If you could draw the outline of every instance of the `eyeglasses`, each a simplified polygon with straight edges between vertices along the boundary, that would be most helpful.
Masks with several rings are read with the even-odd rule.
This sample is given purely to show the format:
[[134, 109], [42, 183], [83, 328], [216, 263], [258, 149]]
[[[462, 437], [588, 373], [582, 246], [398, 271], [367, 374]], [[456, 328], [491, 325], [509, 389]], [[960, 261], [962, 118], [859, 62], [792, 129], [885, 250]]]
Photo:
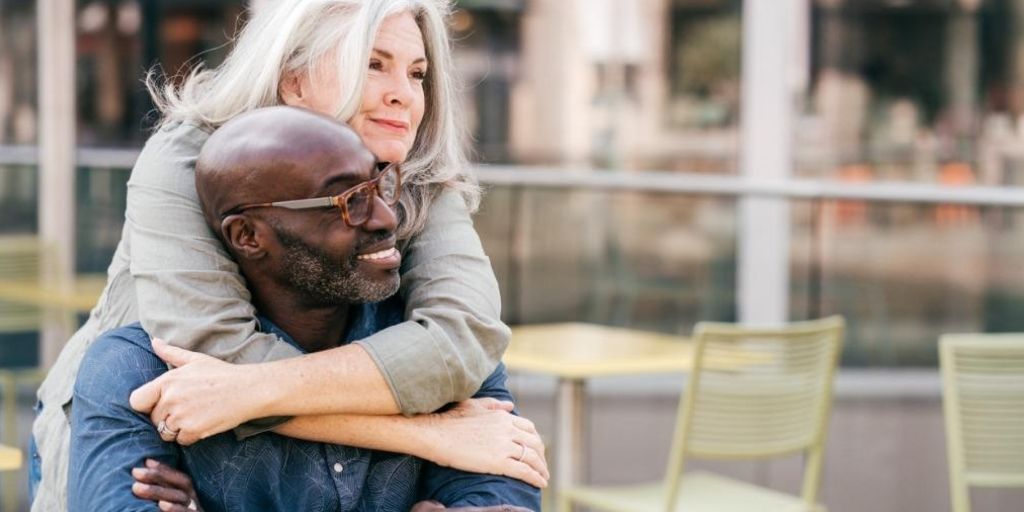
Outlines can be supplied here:
[[391, 163], [381, 170], [377, 177], [359, 184], [336, 196], [243, 205], [231, 209], [224, 213], [222, 217], [257, 208], [276, 207], [298, 210], [332, 207], [338, 207], [346, 224], [351, 227], [358, 227], [366, 223], [373, 214], [374, 196], [379, 197], [387, 206], [392, 207], [397, 204], [401, 191], [401, 171], [398, 163]]

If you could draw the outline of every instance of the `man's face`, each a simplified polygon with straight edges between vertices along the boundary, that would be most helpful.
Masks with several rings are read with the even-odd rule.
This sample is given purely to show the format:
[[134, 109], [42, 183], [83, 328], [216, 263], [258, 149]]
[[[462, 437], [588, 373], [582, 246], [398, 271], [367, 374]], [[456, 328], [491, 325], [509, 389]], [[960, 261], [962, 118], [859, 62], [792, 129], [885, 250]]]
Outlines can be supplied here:
[[[348, 251], [348, 257], [334, 257], [325, 249], [307, 244], [300, 237], [290, 233], [279, 225], [273, 225], [274, 231], [284, 250], [283, 273], [288, 285], [299, 293], [307, 304], [313, 307], [326, 307], [349, 303], [361, 303], [382, 301], [396, 292], [399, 286], [397, 266], [389, 273], [367, 272], [356, 257], [361, 252], [357, 249]], [[388, 243], [388, 236], [384, 234], [367, 239], [363, 245], [374, 245], [380, 243]]]
[[[394, 294], [399, 286], [400, 256], [395, 248], [396, 217], [394, 211], [376, 196], [372, 214], [364, 224], [354, 227], [347, 225], [337, 207], [293, 211], [276, 208], [265, 213], [280, 246], [272, 250], [276, 254], [275, 277], [284, 286], [295, 291], [309, 307], [327, 307], [339, 305], [380, 301]], [[285, 190], [278, 200], [302, 199], [337, 195], [376, 176], [378, 172], [373, 155], [362, 144], [350, 144], [310, 153], [282, 177], [278, 185]]]

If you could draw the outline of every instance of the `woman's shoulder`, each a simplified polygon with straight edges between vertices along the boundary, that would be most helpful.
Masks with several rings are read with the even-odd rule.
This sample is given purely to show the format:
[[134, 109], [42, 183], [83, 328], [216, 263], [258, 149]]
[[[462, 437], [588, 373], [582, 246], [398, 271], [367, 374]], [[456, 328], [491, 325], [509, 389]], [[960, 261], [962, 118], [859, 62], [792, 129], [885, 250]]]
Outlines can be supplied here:
[[147, 183], [163, 183], [167, 180], [178, 180], [183, 178], [190, 183], [193, 179], [195, 162], [203, 145], [209, 137], [210, 132], [197, 124], [183, 121], [171, 121], [163, 124], [150, 136], [137, 158], [131, 175], [130, 182], [137, 185]]
[[209, 137], [212, 132], [196, 123], [188, 121], [168, 121], [159, 126], [155, 132], [149, 137], [143, 150], [143, 155], [149, 150], [167, 151], [198, 154], [199, 150]]

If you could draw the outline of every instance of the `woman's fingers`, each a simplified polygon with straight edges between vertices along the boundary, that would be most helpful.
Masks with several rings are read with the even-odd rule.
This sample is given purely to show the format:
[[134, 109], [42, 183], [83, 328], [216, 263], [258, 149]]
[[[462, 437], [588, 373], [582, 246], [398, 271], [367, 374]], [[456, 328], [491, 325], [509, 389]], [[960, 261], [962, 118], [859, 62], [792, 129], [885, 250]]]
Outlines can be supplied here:
[[547, 486], [547, 479], [542, 476], [539, 472], [525, 462], [511, 460], [508, 466], [509, 471], [504, 475], [521, 480], [535, 487], [544, 488]]
[[513, 424], [518, 428], [529, 433], [534, 434], [539, 434], [534, 423], [528, 419], [518, 416], [513, 416]]
[[507, 412], [512, 412], [514, 409], [514, 404], [511, 402], [499, 400], [495, 399], [496, 398], [484, 397], [486, 398], [472, 399], [478, 404], [489, 410], [499, 410]]
[[141, 413], [147, 413], [153, 410], [154, 406], [158, 403], [161, 393], [161, 380], [159, 377], [139, 387], [130, 394], [129, 402], [133, 409]]
[[544, 457], [544, 447], [538, 436], [517, 436], [514, 443], [513, 453], [508, 456], [513, 460], [525, 463], [546, 480], [550, 477], [546, 461]]

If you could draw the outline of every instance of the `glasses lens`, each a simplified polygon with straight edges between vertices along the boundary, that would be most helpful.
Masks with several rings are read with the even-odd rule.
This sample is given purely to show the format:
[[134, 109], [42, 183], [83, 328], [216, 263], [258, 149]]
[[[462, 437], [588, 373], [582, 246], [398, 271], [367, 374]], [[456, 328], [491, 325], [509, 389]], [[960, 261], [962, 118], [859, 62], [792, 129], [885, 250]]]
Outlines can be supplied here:
[[389, 165], [379, 177], [377, 185], [379, 195], [384, 202], [389, 205], [393, 205], [397, 202], [399, 193], [399, 174], [397, 166]]
[[349, 217], [349, 222], [354, 225], [360, 225], [366, 222], [369, 218], [372, 212], [373, 199], [370, 193], [370, 187], [362, 187], [347, 198], [346, 205]]

